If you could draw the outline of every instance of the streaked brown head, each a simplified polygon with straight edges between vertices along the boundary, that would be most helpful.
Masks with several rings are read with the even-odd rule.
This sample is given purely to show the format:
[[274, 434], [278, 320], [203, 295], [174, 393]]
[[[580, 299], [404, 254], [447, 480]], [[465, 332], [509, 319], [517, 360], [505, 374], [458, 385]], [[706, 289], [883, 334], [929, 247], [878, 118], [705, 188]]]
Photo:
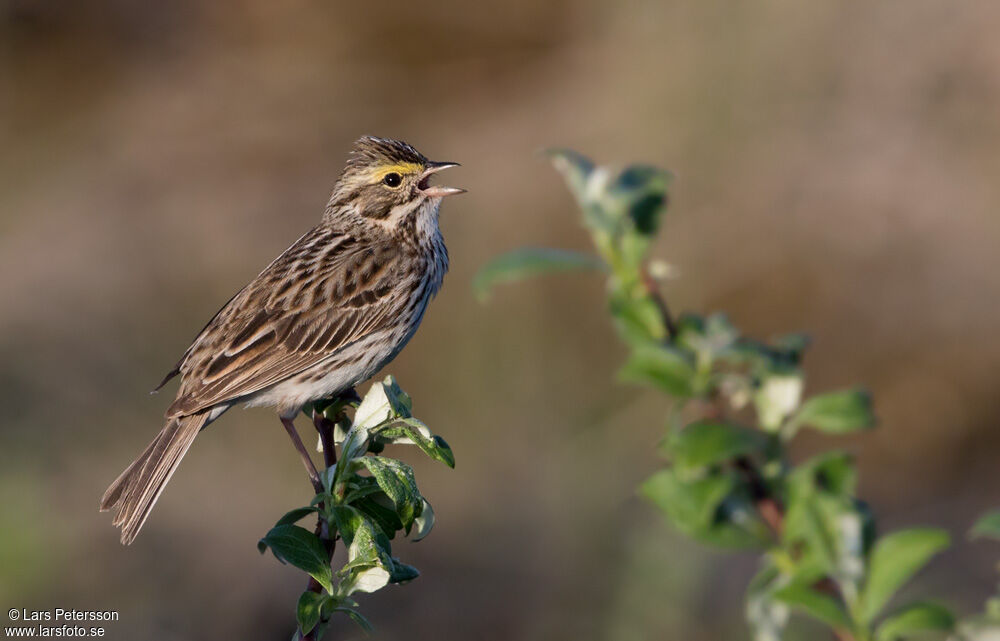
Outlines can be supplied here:
[[441, 199], [447, 196], [463, 193], [465, 189], [430, 185], [431, 176], [441, 170], [459, 165], [457, 163], [431, 161], [409, 144], [396, 140], [366, 136], [356, 141], [330, 201], [330, 208], [358, 214], [367, 219], [381, 221], [394, 226], [405, 222], [426, 204], [435, 208]]

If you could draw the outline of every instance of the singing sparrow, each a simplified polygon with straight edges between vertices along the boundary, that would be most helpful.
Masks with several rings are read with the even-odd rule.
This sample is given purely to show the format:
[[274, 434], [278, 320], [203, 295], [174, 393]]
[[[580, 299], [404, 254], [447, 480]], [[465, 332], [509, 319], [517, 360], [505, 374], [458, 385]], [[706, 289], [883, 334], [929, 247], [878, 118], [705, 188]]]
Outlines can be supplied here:
[[[448, 254], [437, 222], [441, 199], [465, 190], [428, 184], [432, 174], [458, 163], [432, 162], [405, 142], [365, 136], [356, 142], [318, 225], [297, 240], [217, 312], [160, 385], [180, 374], [180, 386], [175, 400], [166, 413], [166, 425], [132, 464], [111, 484], [101, 500], [101, 511], [115, 510], [114, 526], [120, 526], [122, 543], [132, 543], [167, 482], [200, 431], [237, 402], [252, 406], [274, 406], [308, 467], [313, 466], [291, 422], [306, 403], [337, 395], [372, 376], [397, 355], [415, 332], [448, 267]], [[316, 483], [315, 467], [309, 471]]]

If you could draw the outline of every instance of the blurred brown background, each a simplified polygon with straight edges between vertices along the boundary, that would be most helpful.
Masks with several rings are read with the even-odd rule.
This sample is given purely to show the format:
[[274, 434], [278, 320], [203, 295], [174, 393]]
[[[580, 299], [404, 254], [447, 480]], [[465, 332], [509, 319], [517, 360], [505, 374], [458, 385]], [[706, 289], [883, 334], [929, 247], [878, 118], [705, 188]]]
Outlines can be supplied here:
[[[0, 1], [0, 399], [3, 409], [0, 461], [0, 606], [117, 609], [123, 618], [108, 633], [122, 639], [288, 638], [302, 577], [253, 547], [278, 516], [310, 495], [300, 464], [272, 412], [233, 410], [200, 437], [135, 545], [125, 550], [96, 503], [106, 486], [155, 434], [174, 390], [147, 395], [218, 306], [317, 220], [352, 140], [365, 133], [404, 138], [433, 158], [463, 162], [448, 178], [470, 193], [445, 204], [442, 221], [454, 265], [418, 336], [389, 369], [416, 400], [416, 414], [452, 443], [459, 463], [455, 472], [406, 452], [439, 516], [436, 532], [424, 543], [397, 542], [395, 553], [423, 570], [419, 581], [362, 599], [383, 639], [609, 640], [745, 638], [741, 592], [755, 565], [751, 557], [719, 554], [682, 539], [634, 495], [634, 485], [653, 470], [666, 407], [657, 395], [616, 385], [612, 373], [623, 357], [605, 316], [602, 284], [589, 276], [556, 277], [500, 290], [485, 307], [473, 301], [470, 279], [488, 257], [519, 245], [588, 246], [562, 181], [534, 152], [548, 145], [572, 146], [604, 162], [652, 161], [677, 173], [671, 209], [657, 253], [681, 270], [666, 292], [675, 309], [726, 310], [745, 331], [763, 336], [806, 328], [817, 340], [808, 362], [812, 391], [863, 383], [875, 392], [882, 429], [842, 443], [860, 458], [863, 491], [888, 529], [919, 523], [947, 526], [960, 543], [927, 571], [914, 591], [940, 596], [966, 613], [977, 608], [995, 582], [996, 547], [962, 541], [963, 530], [982, 509], [999, 504], [1000, 254], [1000, 4], [986, 1], [796, 2], [508, 2], [502, 8], [468, 3], [168, 2]], [[802, 443], [801, 456], [831, 443], [819, 438]], [[344, 622], [331, 638], [359, 636]]]

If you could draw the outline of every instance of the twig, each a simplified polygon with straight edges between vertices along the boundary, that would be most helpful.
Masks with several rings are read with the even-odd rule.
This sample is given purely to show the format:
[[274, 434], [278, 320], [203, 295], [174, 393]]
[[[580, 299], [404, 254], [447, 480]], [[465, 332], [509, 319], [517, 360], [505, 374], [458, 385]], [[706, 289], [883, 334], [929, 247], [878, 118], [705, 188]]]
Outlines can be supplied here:
[[[748, 457], [741, 457], [736, 460], [736, 466], [747, 480], [753, 502], [756, 509], [761, 518], [768, 526], [779, 540], [782, 535], [785, 515], [785, 508], [780, 499], [773, 495], [756, 465]], [[823, 577], [812, 585], [813, 589], [843, 601], [843, 596], [835, 581], [828, 577]], [[833, 634], [838, 641], [855, 641], [854, 636], [848, 631], [841, 628], [833, 628]]]
[[323, 415], [314, 412], [313, 420], [320, 437], [322, 445], [325, 466], [329, 468], [336, 464], [337, 457], [334, 436], [335, 423]]
[[779, 540], [783, 532], [785, 509], [781, 501], [772, 495], [770, 489], [756, 465], [747, 457], [739, 457], [735, 463], [736, 467], [746, 478], [753, 502], [760, 516]]
[[[735, 466], [746, 478], [755, 509], [779, 541], [784, 529], [785, 507], [779, 497], [775, 496], [755, 463], [749, 457], [741, 457], [735, 460]], [[644, 269], [642, 275], [643, 286], [659, 309], [670, 340], [677, 337], [677, 329], [672, 316], [665, 300], [659, 292], [656, 282]], [[835, 582], [829, 577], [825, 577], [813, 584], [813, 588], [843, 601], [843, 596]], [[706, 416], [718, 419], [724, 418], [725, 412], [720, 398], [713, 398], [704, 409]], [[839, 628], [833, 628], [834, 637], [839, 641], [856, 641], [854, 636], [850, 631]]]
[[659, 309], [669, 338], [671, 340], [677, 337], [677, 328], [673, 317], [665, 300], [659, 291], [658, 285], [656, 281], [649, 273], [644, 266], [641, 272], [642, 284], [647, 293]]
[[[347, 403], [342, 403], [340, 413], [332, 420], [314, 410], [313, 415], [313, 422], [319, 434], [323, 449], [324, 464], [327, 469], [333, 467], [337, 461], [337, 454], [334, 433], [336, 422], [344, 417]], [[320, 514], [315, 529], [315, 533], [321, 540], [326, 548], [329, 559], [332, 566], [335, 550], [336, 537], [331, 535], [329, 531], [329, 525]], [[309, 633], [302, 637], [302, 641], [319, 641], [326, 619], [312, 629]], [[321, 595], [325, 589], [314, 578], [310, 577], [306, 590]], [[356, 392], [351, 389], [339, 396], [337, 400], [348, 400], [357, 398]]]

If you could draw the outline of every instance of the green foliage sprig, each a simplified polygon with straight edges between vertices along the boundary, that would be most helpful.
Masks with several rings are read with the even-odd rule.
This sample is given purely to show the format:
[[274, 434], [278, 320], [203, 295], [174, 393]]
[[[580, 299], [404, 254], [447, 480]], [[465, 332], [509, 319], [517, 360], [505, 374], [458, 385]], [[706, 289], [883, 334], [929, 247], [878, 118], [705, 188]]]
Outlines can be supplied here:
[[857, 470], [850, 455], [835, 450], [796, 464], [789, 459], [788, 444], [805, 428], [837, 436], [875, 427], [871, 398], [863, 389], [851, 388], [805, 398], [802, 360], [809, 341], [798, 333], [764, 342], [746, 337], [723, 315], [683, 314], [675, 320], [657, 289], [653, 274], [664, 271], [662, 265], [645, 261], [668, 201], [669, 173], [650, 166], [632, 166], [620, 171], [599, 167], [573, 151], [554, 151], [549, 154], [579, 205], [598, 255], [547, 249], [528, 249], [502, 256], [483, 268], [474, 285], [483, 298], [494, 284], [554, 270], [595, 269], [607, 274], [609, 309], [618, 333], [630, 352], [619, 374], [622, 380], [647, 385], [674, 399], [660, 450], [668, 462], [643, 483], [639, 492], [664, 512], [677, 529], [698, 541], [719, 547], [760, 551], [760, 569], [747, 588], [747, 617], [756, 641], [780, 640], [792, 611], [826, 624], [841, 641], [893, 641], [918, 633], [953, 630], [954, 618], [948, 609], [931, 601], [892, 605], [894, 595], [949, 543], [949, 535], [940, 529], [914, 528], [878, 536], [872, 511], [857, 495]]
[[[965, 619], [958, 625], [955, 634], [949, 641], [1000, 641], [1000, 584], [998, 584], [996, 594], [988, 598], [981, 614]], [[976, 540], [981, 539], [1000, 541], [1000, 509], [996, 509], [982, 515], [977, 521], [969, 532], [969, 538]], [[1000, 562], [996, 569], [1000, 572]]]
[[[368, 632], [371, 624], [358, 611], [354, 595], [413, 580], [420, 573], [394, 556], [390, 542], [401, 531], [417, 542], [427, 536], [434, 524], [434, 511], [418, 490], [412, 467], [401, 461], [381, 454], [387, 444], [412, 444], [434, 459], [454, 468], [454, 456], [448, 444], [411, 415], [412, 401], [391, 376], [373, 386], [360, 402], [346, 398], [331, 399], [303, 409], [319, 427], [327, 466], [320, 475], [323, 488], [308, 505], [286, 513], [257, 544], [261, 554], [270, 549], [275, 557], [306, 572], [311, 577], [308, 589], [300, 596], [297, 606], [297, 639], [321, 639], [334, 613], [344, 613]], [[343, 541], [347, 551], [345, 564], [335, 571], [332, 562], [337, 539]], [[310, 515], [318, 516], [314, 531], [295, 524]], [[340, 445], [339, 461], [335, 456], [335, 443]], [[346, 411], [355, 408], [352, 420]]]

